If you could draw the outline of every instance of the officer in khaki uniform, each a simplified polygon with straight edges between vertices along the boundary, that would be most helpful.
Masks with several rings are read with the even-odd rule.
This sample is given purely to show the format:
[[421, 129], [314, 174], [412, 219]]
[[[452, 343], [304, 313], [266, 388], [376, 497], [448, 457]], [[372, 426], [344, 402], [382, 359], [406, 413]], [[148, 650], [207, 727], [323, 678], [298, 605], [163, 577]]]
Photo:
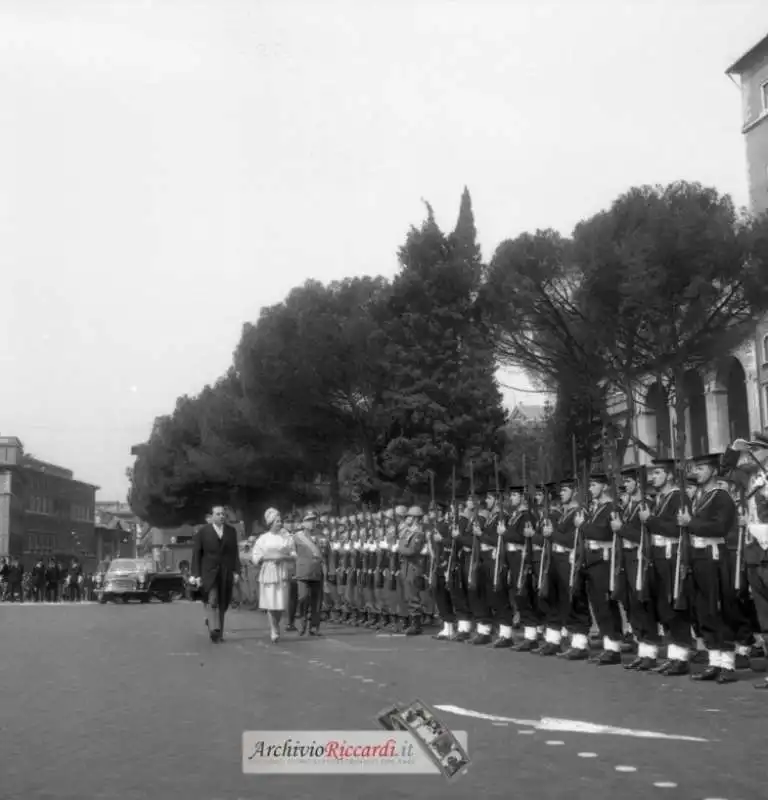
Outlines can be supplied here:
[[422, 633], [423, 606], [421, 593], [424, 589], [425, 583], [423, 550], [426, 544], [426, 539], [422, 526], [423, 512], [418, 506], [413, 506], [407, 512], [406, 522], [398, 543], [398, 550], [400, 557], [402, 583], [406, 602], [409, 613], [409, 625], [405, 632], [406, 635], [417, 635]]

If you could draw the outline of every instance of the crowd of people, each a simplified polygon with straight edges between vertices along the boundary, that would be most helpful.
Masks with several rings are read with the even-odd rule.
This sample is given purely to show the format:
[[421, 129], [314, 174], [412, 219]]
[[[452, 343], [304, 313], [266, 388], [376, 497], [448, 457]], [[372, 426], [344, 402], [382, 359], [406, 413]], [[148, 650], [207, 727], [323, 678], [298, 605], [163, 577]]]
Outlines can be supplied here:
[[[609, 476], [596, 472], [581, 482], [574, 477], [530, 491], [527, 486], [512, 486], [445, 506], [405, 507], [335, 517], [310, 510], [300, 523], [286, 523], [277, 509], [266, 511], [267, 531], [231, 563], [240, 598], [268, 612], [272, 642], [280, 640], [282, 615], [287, 612], [290, 629], [297, 620], [299, 634], [319, 635], [321, 619], [412, 636], [420, 635], [428, 623], [440, 620], [434, 638], [590, 663], [722, 684], [733, 682], [736, 670], [759, 666], [752, 660], [765, 654], [765, 634], [768, 630], [768, 491], [763, 469], [751, 474], [747, 493], [723, 464], [721, 453], [694, 458], [683, 473], [672, 459], [622, 469], [619, 497]], [[592, 655], [590, 634], [599, 631], [599, 651]], [[199, 574], [201, 559], [193, 557], [192, 575]], [[703, 662], [704, 670], [690, 670], [694, 662]], [[630, 662], [621, 658], [628, 650], [635, 654]]]
[[80, 602], [94, 599], [95, 584], [93, 575], [84, 571], [77, 557], [73, 557], [68, 567], [53, 557], [47, 559], [39, 558], [31, 570], [26, 571], [18, 557], [2, 557], [0, 561], [0, 602], [22, 603], [27, 602], [37, 603], [48, 602]]

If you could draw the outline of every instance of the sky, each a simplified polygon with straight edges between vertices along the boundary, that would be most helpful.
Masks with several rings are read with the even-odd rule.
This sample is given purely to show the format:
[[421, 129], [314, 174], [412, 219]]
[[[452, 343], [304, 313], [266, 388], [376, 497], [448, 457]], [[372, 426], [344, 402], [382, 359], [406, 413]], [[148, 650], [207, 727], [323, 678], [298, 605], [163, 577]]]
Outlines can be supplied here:
[[[196, 393], [227, 370], [244, 323], [309, 278], [326, 282], [357, 274], [395, 275], [396, 253], [410, 225], [422, 222], [426, 198], [446, 230], [455, 224], [462, 187], [470, 188], [483, 255], [488, 259], [501, 241], [537, 227], [567, 232], [633, 185], [695, 179], [747, 203], [740, 93], [723, 71], [768, 31], [768, 7], [764, 0], [549, 2], [545, 0], [436, 2], [160, 1], [0, 0], [0, 435], [20, 437], [28, 453], [74, 470], [76, 478], [100, 485], [99, 500], [125, 500], [131, 446], [147, 439], [155, 416], [171, 412], [179, 395]], [[537, 402], [523, 376], [504, 374], [506, 402]]]

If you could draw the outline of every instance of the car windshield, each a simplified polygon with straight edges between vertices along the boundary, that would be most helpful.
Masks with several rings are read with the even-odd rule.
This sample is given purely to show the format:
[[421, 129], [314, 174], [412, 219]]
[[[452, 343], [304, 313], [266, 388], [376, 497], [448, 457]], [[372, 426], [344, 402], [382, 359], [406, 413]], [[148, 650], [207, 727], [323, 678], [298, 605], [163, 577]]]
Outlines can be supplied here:
[[109, 571], [131, 571], [135, 572], [139, 571], [139, 563], [133, 560], [120, 559], [112, 562], [109, 568]]

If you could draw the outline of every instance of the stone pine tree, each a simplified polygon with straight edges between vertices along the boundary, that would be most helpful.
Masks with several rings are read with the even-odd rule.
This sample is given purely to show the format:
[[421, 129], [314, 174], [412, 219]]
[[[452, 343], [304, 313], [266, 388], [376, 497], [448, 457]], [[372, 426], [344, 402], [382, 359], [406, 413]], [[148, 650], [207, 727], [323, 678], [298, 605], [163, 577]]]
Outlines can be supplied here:
[[491, 337], [482, 317], [475, 313], [475, 300], [482, 278], [482, 267], [469, 194], [465, 189], [456, 230], [447, 237], [437, 225], [431, 206], [421, 228], [412, 228], [399, 254], [401, 268], [386, 304], [379, 309], [381, 329], [391, 375], [385, 396], [379, 464], [384, 477], [414, 496], [425, 498], [429, 490], [430, 473], [435, 474], [435, 487], [444, 498], [449, 492], [453, 466], [464, 483], [458, 489], [466, 491], [470, 459], [475, 460], [475, 473], [480, 481], [492, 474], [493, 452], [498, 445], [497, 432], [504, 420], [500, 393], [496, 381]]

